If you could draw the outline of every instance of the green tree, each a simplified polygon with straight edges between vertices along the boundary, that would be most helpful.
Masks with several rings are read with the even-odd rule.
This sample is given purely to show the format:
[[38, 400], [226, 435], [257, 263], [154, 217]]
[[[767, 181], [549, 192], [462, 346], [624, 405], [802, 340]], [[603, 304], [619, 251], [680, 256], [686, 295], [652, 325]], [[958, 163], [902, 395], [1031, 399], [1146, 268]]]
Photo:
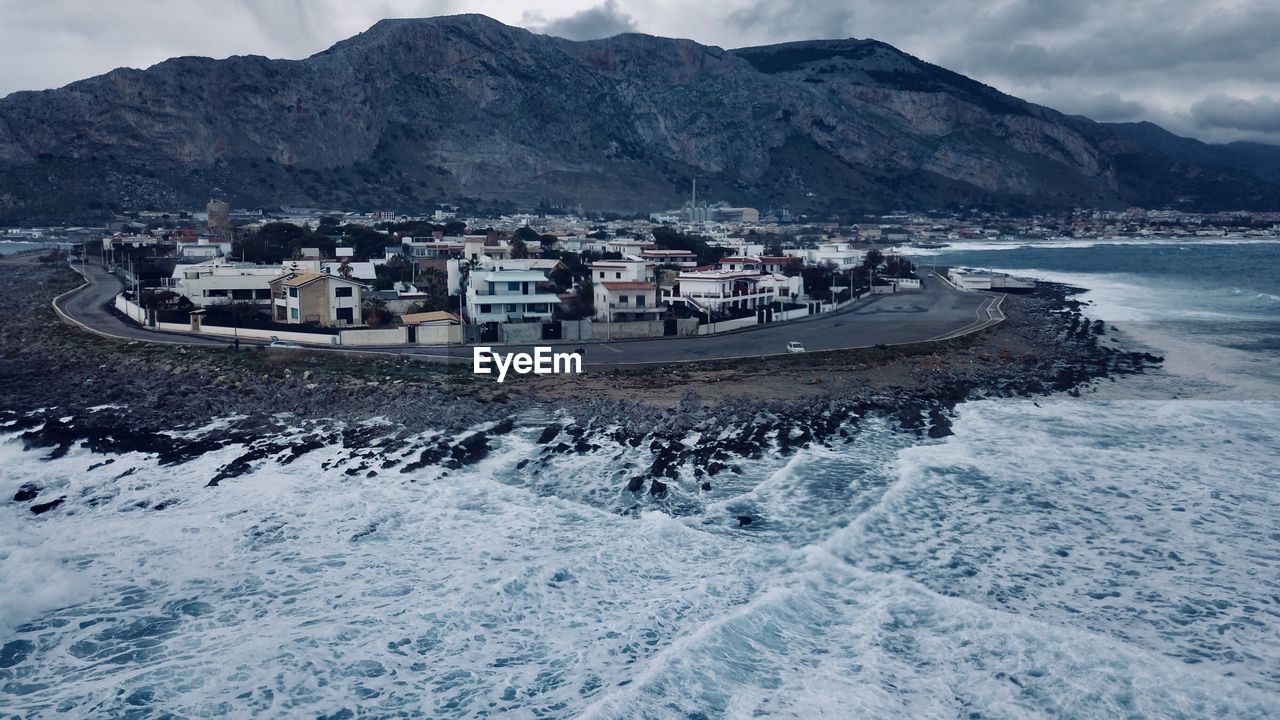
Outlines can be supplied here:
[[669, 226], [660, 226], [653, 229], [654, 242], [661, 248], [691, 251], [695, 253], [699, 265], [707, 265], [714, 264], [729, 252], [725, 249], [710, 245], [706, 238], [701, 236], [685, 234]]
[[872, 248], [874, 249], [869, 250], [863, 260], [862, 264], [863, 268], [872, 269], [879, 267], [884, 260], [884, 255], [880, 250]]
[[387, 307], [387, 303], [384, 299], [376, 297], [369, 297], [364, 299], [362, 306], [364, 321], [365, 324], [372, 328], [379, 328], [383, 327], [391, 322], [393, 316]]
[[[273, 222], [265, 225], [255, 232], [242, 234], [234, 243], [233, 253], [248, 262], [263, 263], [278, 263], [293, 257], [303, 247], [317, 239], [310, 231], [291, 223]], [[326, 238], [326, 243], [315, 243], [319, 245], [327, 244], [330, 249], [334, 244]]]

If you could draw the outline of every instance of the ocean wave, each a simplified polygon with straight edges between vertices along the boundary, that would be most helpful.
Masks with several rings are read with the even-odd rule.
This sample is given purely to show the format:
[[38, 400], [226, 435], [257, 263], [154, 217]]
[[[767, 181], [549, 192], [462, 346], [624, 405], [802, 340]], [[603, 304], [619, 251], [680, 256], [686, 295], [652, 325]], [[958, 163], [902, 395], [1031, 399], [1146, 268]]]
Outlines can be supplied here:
[[[1277, 592], [1268, 537], [1277, 528], [1275, 480], [1264, 475], [1280, 444], [1276, 406], [1263, 403], [1112, 403], [1066, 400], [966, 402], [948, 440], [918, 443], [871, 417], [847, 444], [814, 445], [786, 456], [772, 452], [715, 481], [715, 492], [679, 501], [688, 514], [634, 510], [619, 487], [645, 450], [601, 441], [595, 449], [533, 466], [545, 417], [493, 438], [489, 454], [468, 466], [386, 472], [355, 448], [326, 444], [285, 463], [267, 456], [216, 488], [204, 484], [247, 449], [230, 445], [167, 468], [141, 452], [107, 457], [76, 447], [55, 459], [33, 464], [10, 432], [0, 454], [15, 473], [0, 480], [6, 494], [29, 482], [68, 498], [66, 506], [37, 517], [13, 502], [3, 506], [6, 548], [38, 548], [38, 553], [9, 552], [0, 563], [5, 575], [44, 578], [55, 591], [24, 606], [14, 604], [24, 586], [0, 587], [0, 604], [22, 609], [6, 633], [4, 705], [31, 711], [120, 713], [143, 706], [203, 717], [235, 708], [252, 715], [360, 713], [466, 717], [494, 713], [629, 717], [719, 715], [926, 717], [1053, 714], [1068, 706], [1083, 714], [1268, 716], [1279, 705], [1280, 634], [1266, 599]], [[744, 511], [759, 519], [745, 528], [725, 521]], [[299, 427], [276, 439], [306, 437], [313, 429]]]
[[1209, 246], [1280, 245], [1280, 238], [1234, 237], [1206, 237], [1198, 238], [1176, 237], [1157, 237], [1143, 238], [1116, 237], [1083, 239], [1069, 238], [991, 240], [985, 241], [944, 241], [945, 248], [923, 248], [906, 245], [895, 246], [889, 250], [908, 255], [931, 256], [965, 252], [1011, 251], [1033, 249], [1039, 250], [1076, 249], [1103, 247], [1182, 247], [1191, 248]]

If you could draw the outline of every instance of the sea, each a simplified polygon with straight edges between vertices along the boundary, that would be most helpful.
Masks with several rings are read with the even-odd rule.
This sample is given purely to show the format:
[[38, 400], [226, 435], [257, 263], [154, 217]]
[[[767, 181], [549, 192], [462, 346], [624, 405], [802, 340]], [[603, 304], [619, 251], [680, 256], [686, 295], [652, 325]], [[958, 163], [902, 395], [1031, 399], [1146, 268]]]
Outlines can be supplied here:
[[29, 241], [25, 240], [21, 241], [0, 240], [0, 256], [34, 251], [54, 247], [54, 243], [38, 241]]
[[[1162, 369], [1097, 383], [1078, 396], [981, 400], [959, 405], [951, 438], [921, 439], [872, 418], [845, 442], [749, 461], [704, 492], [691, 479], [674, 484], [675, 505], [639, 502], [625, 490], [625, 466], [645, 464], [648, 448], [610, 447], [522, 468], [547, 421], [573, 419], [571, 406], [527, 417], [480, 463], [447, 473], [435, 469], [369, 476], [341, 472], [342, 448], [320, 448], [285, 466], [269, 460], [213, 489], [204, 483], [244, 448], [225, 448], [172, 468], [140, 453], [106, 457], [78, 448], [49, 461], [0, 430], [0, 717], [623, 718], [1276, 718], [1280, 709], [1280, 241], [1154, 238], [1138, 240], [976, 243], [920, 252], [920, 263], [991, 268], [1078, 286], [1087, 315], [1106, 322], [1106, 340], [1165, 356]], [[8, 499], [28, 481], [67, 501], [41, 516]]]

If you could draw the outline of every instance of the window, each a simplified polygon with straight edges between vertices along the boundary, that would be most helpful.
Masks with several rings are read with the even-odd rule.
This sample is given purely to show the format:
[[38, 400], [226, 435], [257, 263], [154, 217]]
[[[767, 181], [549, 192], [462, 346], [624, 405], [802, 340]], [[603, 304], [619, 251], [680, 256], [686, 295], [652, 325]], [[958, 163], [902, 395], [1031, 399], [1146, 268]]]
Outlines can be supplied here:
[[479, 309], [480, 313], [485, 314], [492, 312], [492, 305], [488, 304], [480, 304]]
[[343, 321], [349, 323], [354, 323], [354, 309], [349, 307], [346, 308], [338, 308], [336, 311], [336, 317], [338, 321]]
[[290, 308], [290, 318], [294, 320], [299, 319], [299, 309], [295, 307], [296, 308]]
[[518, 306], [515, 304], [505, 304], [505, 313], [513, 313], [518, 312]]
[[294, 298], [298, 298], [298, 288], [294, 287], [290, 287], [288, 293], [289, 297]]
[[519, 292], [521, 289], [521, 282], [507, 282], [507, 288], [508, 292]]
[[352, 288], [348, 286], [343, 287], [339, 287], [335, 288], [335, 297], [352, 297]]
[[644, 295], [638, 295], [636, 298], [636, 302], [635, 304], [637, 308], [641, 308], [646, 306], [646, 299]]
[[622, 275], [622, 273], [620, 272], [615, 272], [615, 279], [621, 279]]
[[624, 295], [620, 295], [618, 299], [619, 300], [619, 304], [624, 305], [628, 304], [628, 300], [629, 300], [628, 296]]

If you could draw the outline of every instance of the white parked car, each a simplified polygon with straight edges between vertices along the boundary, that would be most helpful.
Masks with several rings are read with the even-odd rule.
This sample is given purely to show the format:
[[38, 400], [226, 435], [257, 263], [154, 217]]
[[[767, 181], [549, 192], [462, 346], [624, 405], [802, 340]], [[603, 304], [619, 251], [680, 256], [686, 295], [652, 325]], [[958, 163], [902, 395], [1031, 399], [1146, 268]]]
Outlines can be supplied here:
[[795, 341], [787, 342], [786, 348], [786, 352], [791, 353], [802, 353], [806, 352], [805, 347], [799, 342]]
[[282, 340], [277, 337], [273, 337], [269, 345], [272, 348], [278, 348], [301, 349], [300, 345], [288, 341]]

